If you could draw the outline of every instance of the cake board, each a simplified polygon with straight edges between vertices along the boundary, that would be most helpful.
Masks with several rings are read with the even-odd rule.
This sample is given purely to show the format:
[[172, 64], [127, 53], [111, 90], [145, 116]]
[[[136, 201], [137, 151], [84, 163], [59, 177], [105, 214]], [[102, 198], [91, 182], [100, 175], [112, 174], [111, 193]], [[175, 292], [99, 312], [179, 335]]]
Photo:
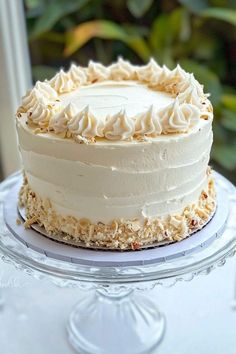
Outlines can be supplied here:
[[[223, 233], [226, 223], [229, 211], [228, 198], [227, 194], [220, 186], [216, 186], [217, 198], [217, 207], [215, 212], [210, 221], [201, 229], [182, 241], [166, 245], [153, 248], [154, 245], [149, 249], [140, 250], [136, 252], [132, 251], [125, 251], [119, 252], [106, 250], [106, 251], [88, 249], [69, 246], [62, 243], [58, 243], [50, 239], [44, 228], [33, 224], [33, 228], [25, 229], [23, 223], [19, 225], [15, 222], [19, 217], [17, 208], [18, 200], [18, 194], [21, 184], [20, 180], [12, 189], [8, 195], [4, 207], [4, 217], [6, 224], [9, 229], [18, 240], [30, 248], [49, 257], [83, 265], [95, 265], [100, 267], [109, 266], [115, 267], [120, 266], [133, 266], [146, 265], [154, 263], [159, 263], [189, 254], [197, 251], [201, 248], [206, 247]], [[20, 216], [25, 220], [24, 209], [20, 208]], [[41, 237], [46, 234], [48, 237]]]

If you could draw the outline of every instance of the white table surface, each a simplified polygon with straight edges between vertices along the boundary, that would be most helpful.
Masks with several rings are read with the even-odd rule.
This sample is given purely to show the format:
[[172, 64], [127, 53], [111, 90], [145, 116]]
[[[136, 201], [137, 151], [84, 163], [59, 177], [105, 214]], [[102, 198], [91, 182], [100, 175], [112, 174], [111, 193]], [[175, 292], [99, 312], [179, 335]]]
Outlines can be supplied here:
[[[152, 297], [156, 299], [167, 318], [167, 328], [166, 335], [161, 345], [155, 354], [236, 354], [236, 313], [232, 309], [233, 292], [236, 275], [236, 259], [229, 259], [224, 267], [218, 268], [208, 275], [198, 277], [187, 283], [182, 282], [169, 289], [159, 287], [152, 291]], [[15, 269], [11, 265], [7, 265], [0, 262], [0, 290], [5, 298], [5, 304], [0, 312], [0, 354], [70, 354], [75, 353], [67, 341], [65, 326], [65, 322], [70, 311], [79, 298], [84, 295], [82, 291], [75, 289], [59, 288], [48, 282], [32, 278]]]

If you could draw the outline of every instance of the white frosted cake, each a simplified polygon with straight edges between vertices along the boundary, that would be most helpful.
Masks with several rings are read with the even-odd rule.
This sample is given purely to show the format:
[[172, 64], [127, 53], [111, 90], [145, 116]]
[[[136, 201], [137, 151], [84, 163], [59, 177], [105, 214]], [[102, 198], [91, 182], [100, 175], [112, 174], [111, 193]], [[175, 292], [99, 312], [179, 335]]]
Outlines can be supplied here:
[[146, 66], [135, 66], [120, 58], [117, 62], [108, 67], [92, 62], [85, 68], [73, 64], [68, 72], [61, 71], [49, 81], [39, 82], [24, 96], [16, 118], [19, 143], [23, 164], [25, 178], [20, 193], [20, 204], [25, 208], [27, 219], [24, 225], [30, 227], [33, 223], [37, 223], [45, 228], [49, 237], [65, 243], [79, 246], [112, 249], [134, 249], [180, 241], [203, 227], [213, 215], [216, 207], [214, 185], [208, 164], [212, 140], [212, 106], [201, 85], [197, 82], [193, 75], [186, 72], [179, 66], [172, 70], [160, 66], [152, 59]]

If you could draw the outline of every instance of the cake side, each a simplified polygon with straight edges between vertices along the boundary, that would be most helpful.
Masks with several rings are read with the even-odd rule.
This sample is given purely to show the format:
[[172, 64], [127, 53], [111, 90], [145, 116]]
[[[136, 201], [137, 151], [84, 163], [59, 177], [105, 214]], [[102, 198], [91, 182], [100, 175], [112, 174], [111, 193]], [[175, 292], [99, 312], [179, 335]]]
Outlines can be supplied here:
[[127, 250], [128, 249], [136, 250], [146, 246], [180, 241], [184, 239], [202, 228], [211, 218], [215, 212], [216, 204], [216, 200], [214, 182], [209, 170], [208, 182], [206, 188], [201, 193], [197, 201], [185, 207], [181, 213], [169, 215], [164, 217], [148, 219], [147, 217], [142, 223], [139, 219], [114, 219], [110, 223], [106, 224], [99, 222], [95, 224], [86, 218], [77, 219], [76, 217], [61, 215], [55, 212], [49, 199], [43, 199], [31, 190], [28, 183], [27, 178], [25, 178], [19, 194], [19, 203], [21, 207], [25, 207], [26, 215], [27, 219], [25, 223], [26, 228], [36, 223], [44, 227], [50, 237], [56, 234], [58, 240], [64, 243], [81, 246], [81, 242], [86, 247]]
[[206, 173], [212, 141], [211, 121], [202, 120], [199, 127], [187, 134], [158, 137], [147, 142], [116, 142], [89, 144], [78, 144], [74, 141], [40, 134], [34, 135], [21, 118], [17, 125], [20, 148], [26, 176], [31, 189], [43, 198], [50, 199], [52, 206], [57, 213], [73, 216], [79, 219], [86, 217], [94, 223], [99, 222], [108, 223], [112, 220], [118, 218], [141, 219], [164, 215], [180, 211], [189, 204], [195, 202], [207, 184], [207, 177]]

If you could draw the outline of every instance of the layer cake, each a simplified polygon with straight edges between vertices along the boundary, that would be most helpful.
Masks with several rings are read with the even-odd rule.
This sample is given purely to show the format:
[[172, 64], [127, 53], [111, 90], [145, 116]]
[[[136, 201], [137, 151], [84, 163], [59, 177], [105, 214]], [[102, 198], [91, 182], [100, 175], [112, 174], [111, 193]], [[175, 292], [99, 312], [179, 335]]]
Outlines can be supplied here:
[[203, 227], [213, 215], [216, 205], [214, 184], [208, 164], [212, 141], [212, 129], [213, 111], [208, 96], [193, 75], [184, 71], [179, 65], [173, 70], [158, 65], [152, 58], [146, 66], [136, 66], [120, 58], [117, 62], [106, 67], [99, 63], [90, 62], [87, 68], [73, 64], [67, 73], [62, 70], [49, 81], [38, 82], [24, 97], [15, 117], [24, 172], [24, 182], [19, 195], [20, 205], [25, 207], [27, 218], [25, 225], [29, 226], [36, 223], [44, 227], [50, 237], [57, 236], [63, 243], [109, 249], [134, 250], [153, 245], [157, 246], [176, 241], [180, 241]]

